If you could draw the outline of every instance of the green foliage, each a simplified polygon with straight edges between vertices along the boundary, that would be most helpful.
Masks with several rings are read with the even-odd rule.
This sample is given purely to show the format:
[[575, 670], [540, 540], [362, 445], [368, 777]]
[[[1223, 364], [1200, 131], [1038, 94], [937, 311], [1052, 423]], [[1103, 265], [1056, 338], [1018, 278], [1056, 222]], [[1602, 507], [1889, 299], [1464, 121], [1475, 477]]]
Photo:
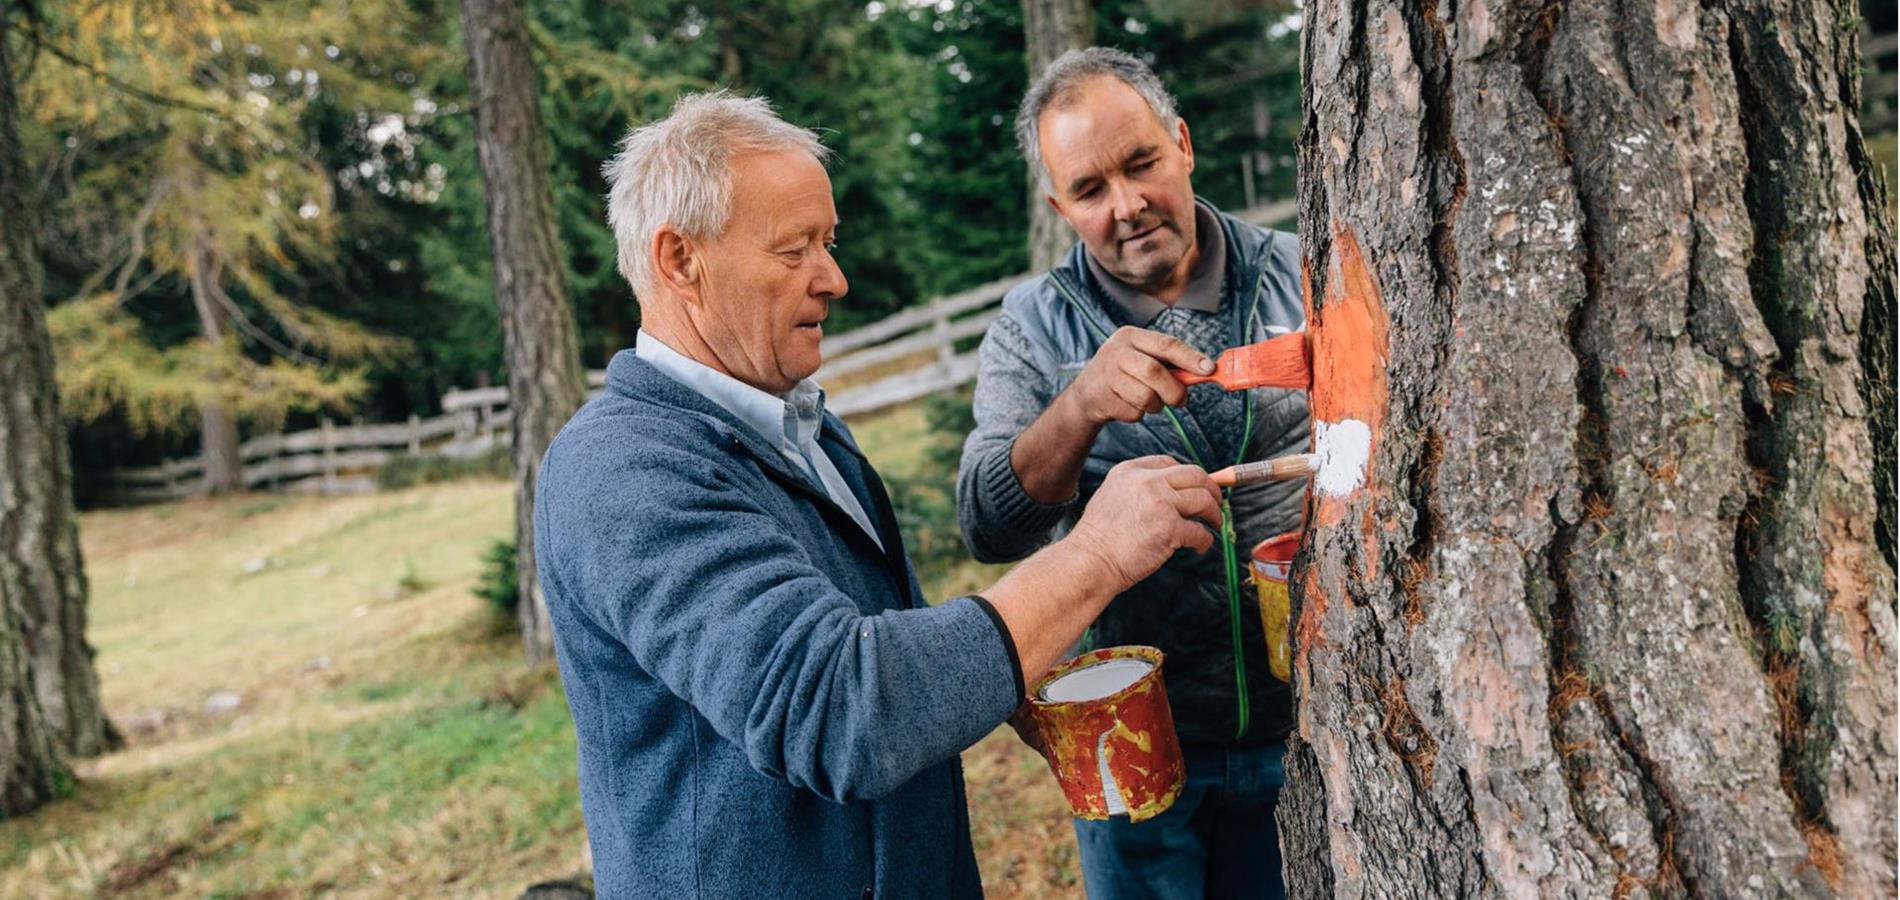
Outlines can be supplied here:
[[377, 470], [375, 476], [378, 486], [386, 490], [397, 490], [423, 484], [436, 483], [474, 477], [489, 477], [508, 478], [512, 470], [512, 457], [509, 447], [501, 444], [473, 457], [454, 457], [442, 455], [406, 455], [396, 456]]
[[77, 787], [77, 780], [71, 769], [62, 762], [53, 761], [51, 774], [53, 785], [52, 800], [57, 800], [69, 797], [74, 793]]
[[280, 426], [287, 414], [322, 409], [345, 411], [367, 386], [361, 370], [278, 359], [258, 361], [246, 356], [235, 336], [218, 341], [192, 340], [161, 349], [143, 338], [137, 323], [111, 295], [103, 295], [61, 305], [48, 312], [48, 329], [54, 340], [63, 414], [78, 421], [92, 421], [117, 411], [135, 433], [162, 431], [192, 420], [203, 405], [215, 403], [266, 427]]
[[472, 592], [487, 602], [510, 623], [514, 620], [519, 602], [517, 546], [513, 540], [497, 539], [490, 542], [482, 554], [483, 565], [480, 576]]
[[1013, 132], [1015, 109], [1027, 84], [1021, 4], [997, 2], [907, 8], [901, 15], [903, 48], [919, 61], [927, 85], [906, 112], [916, 135], [900, 179], [903, 199], [916, 219], [915, 240], [907, 250], [918, 270], [917, 279], [925, 295], [942, 295], [1022, 271], [1028, 266], [1027, 248], [1029, 188], [1025, 162], [1016, 148]]
[[317, 105], [339, 99], [362, 111], [407, 100], [380, 80], [362, 78], [323, 49], [333, 41], [376, 53], [406, 21], [401, 6], [379, 3], [263, 4], [236, 9], [216, 0], [195, 0], [159, 5], [113, 0], [83, 7], [53, 6], [21, 31], [31, 46], [46, 51], [22, 89], [31, 146], [59, 158], [64, 177], [49, 183], [49, 264], [54, 290], [76, 301], [56, 326], [62, 391], [75, 399], [67, 411], [89, 420], [123, 408], [134, 431], [187, 425], [201, 406], [224, 405], [243, 417], [274, 424], [289, 412], [345, 407], [366, 389], [360, 370], [337, 362], [392, 358], [402, 341], [374, 333], [299, 298], [309, 278], [331, 274], [336, 240], [332, 184], [304, 132], [305, 116]]
[[[229, 8], [220, 0], [103, 3], [47, 7], [36, 36], [77, 62], [23, 48], [27, 146], [46, 187], [42, 250], [60, 343], [63, 402], [81, 426], [74, 459], [82, 471], [192, 453], [192, 439], [176, 435], [207, 401], [233, 404], [247, 422], [302, 427], [323, 410], [380, 422], [431, 411], [444, 390], [505, 382], [482, 185], [456, 0], [266, 1]], [[831, 171], [841, 222], [838, 256], [852, 290], [831, 312], [836, 333], [929, 299], [1023, 270], [1029, 188], [1010, 128], [1026, 78], [1020, 4], [1014, 0], [956, 0], [927, 4], [837, 4], [816, 0], [769, 0], [736, 6], [684, 0], [547, 0], [528, 5], [562, 256], [585, 364], [596, 368], [633, 339], [640, 311], [615, 268], [600, 167], [629, 128], [665, 114], [679, 93], [723, 86], [768, 97], [790, 121], [818, 129], [837, 155]], [[1247, 203], [1246, 166], [1257, 203], [1293, 195], [1292, 137], [1299, 125], [1296, 16], [1284, 1], [1101, 0], [1096, 39], [1148, 57], [1179, 98], [1196, 142], [1196, 190], [1226, 208]], [[225, 316], [231, 336], [207, 341], [194, 298], [199, 297]]]

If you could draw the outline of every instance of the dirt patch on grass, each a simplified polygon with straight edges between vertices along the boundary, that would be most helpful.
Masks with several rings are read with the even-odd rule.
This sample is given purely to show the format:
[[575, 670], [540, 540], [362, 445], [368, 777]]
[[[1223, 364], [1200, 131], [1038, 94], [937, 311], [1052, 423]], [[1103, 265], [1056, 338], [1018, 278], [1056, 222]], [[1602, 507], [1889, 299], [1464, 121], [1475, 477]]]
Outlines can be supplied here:
[[123, 861], [112, 867], [99, 887], [99, 897], [113, 897], [127, 894], [165, 878], [172, 869], [207, 854], [214, 848], [220, 833], [233, 820], [228, 817], [219, 817], [207, 822], [189, 837], [144, 855]]

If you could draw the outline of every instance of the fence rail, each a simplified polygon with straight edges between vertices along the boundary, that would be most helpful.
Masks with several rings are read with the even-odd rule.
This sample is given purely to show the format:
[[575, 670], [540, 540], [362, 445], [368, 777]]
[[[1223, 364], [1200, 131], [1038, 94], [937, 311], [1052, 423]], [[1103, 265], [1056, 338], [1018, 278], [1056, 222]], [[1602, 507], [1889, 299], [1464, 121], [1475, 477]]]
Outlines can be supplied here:
[[[976, 350], [957, 351], [957, 345], [980, 336], [1001, 312], [996, 308], [1010, 288], [1034, 276], [1026, 273], [997, 280], [902, 311], [875, 322], [821, 341], [824, 363], [815, 378], [833, 387], [827, 407], [839, 416], [855, 416], [878, 411], [970, 383], [977, 375]], [[244, 485], [249, 488], [337, 493], [374, 489], [366, 474], [403, 455], [465, 457], [481, 454], [509, 436], [509, 389], [504, 386], [450, 390], [441, 397], [442, 415], [396, 423], [336, 425], [325, 419], [320, 427], [294, 433], [262, 435], [240, 445]], [[164, 501], [192, 495], [201, 490], [203, 460], [191, 457], [150, 467], [113, 470], [107, 475], [114, 498], [128, 502]], [[1264, 226], [1291, 220], [1297, 205], [1288, 200], [1242, 211], [1238, 217]], [[589, 395], [604, 387], [605, 371], [588, 371]]]

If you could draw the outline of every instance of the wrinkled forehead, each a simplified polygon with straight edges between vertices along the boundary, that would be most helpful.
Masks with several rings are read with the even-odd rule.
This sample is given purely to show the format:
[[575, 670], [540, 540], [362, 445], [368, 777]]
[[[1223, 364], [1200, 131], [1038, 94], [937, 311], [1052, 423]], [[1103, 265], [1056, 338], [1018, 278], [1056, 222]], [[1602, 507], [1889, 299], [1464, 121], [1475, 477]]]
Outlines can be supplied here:
[[1168, 130], [1138, 93], [1116, 79], [1098, 78], [1064, 95], [1061, 102], [1046, 108], [1039, 118], [1039, 147], [1051, 175], [1058, 184], [1118, 167], [1134, 156], [1151, 151], [1170, 140]]
[[802, 232], [811, 231], [828, 232], [836, 228], [837, 218], [830, 180], [823, 165], [808, 153], [797, 149], [751, 151], [733, 156], [732, 214], [728, 227], [754, 233]]

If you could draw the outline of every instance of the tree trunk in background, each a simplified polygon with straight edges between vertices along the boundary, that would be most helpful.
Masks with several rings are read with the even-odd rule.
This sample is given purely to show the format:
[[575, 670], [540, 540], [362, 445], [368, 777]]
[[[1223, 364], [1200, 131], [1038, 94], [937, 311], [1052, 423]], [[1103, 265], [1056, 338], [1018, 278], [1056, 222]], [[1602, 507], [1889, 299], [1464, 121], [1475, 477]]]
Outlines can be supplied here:
[[1873, 463], [1892, 459], [1894, 253], [1888, 200], [1857, 129], [1858, 56], [1852, 4], [1791, 0], [1372, 3], [1307, 5], [1300, 196], [1314, 370], [1312, 411], [1322, 452], [1296, 608], [1298, 719], [1281, 813], [1292, 896], [1891, 896], [1895, 866], [1895, 587], [1891, 535], [1877, 524], [1894, 494]]
[[[64, 467], [64, 430], [57, 413], [49, 338], [42, 313], [35, 226], [27, 200], [31, 192], [16, 126], [16, 103], [6, 39], [6, 9], [0, 8], [0, 815], [10, 817], [56, 799], [69, 777], [55, 752], [57, 736], [47, 721], [37, 692], [32, 650], [38, 637], [32, 627], [49, 592], [57, 604], [63, 588], [77, 582], [83, 600], [83, 581], [66, 578], [65, 571], [77, 572], [68, 484]], [[74, 550], [70, 559], [60, 560], [61, 551]], [[63, 571], [60, 562], [76, 567]]]
[[[1023, 16], [1030, 83], [1052, 62], [1067, 50], [1088, 47], [1093, 43], [1094, 21], [1091, 0], [1023, 0]], [[1045, 271], [1056, 265], [1075, 242], [1075, 234], [1047, 202], [1036, 171], [1029, 170], [1029, 254], [1031, 271]]]
[[538, 663], [552, 657], [552, 635], [535, 565], [532, 526], [533, 501], [538, 462], [550, 441], [585, 398], [585, 382], [559, 247], [548, 175], [546, 137], [536, 99], [536, 81], [525, 18], [516, 0], [461, 0], [461, 16], [468, 53], [480, 159], [484, 174], [498, 307], [503, 330], [509, 377], [518, 552], [519, 622], [529, 661]]
[[[228, 403], [220, 397], [214, 396], [199, 403], [202, 465], [202, 493], [213, 495], [233, 493], [243, 489], [242, 460], [236, 418]], [[216, 279], [221, 278], [221, 264], [208, 238], [200, 237], [193, 242], [189, 281], [190, 291], [199, 320], [201, 337], [215, 349], [231, 338], [230, 314], [220, 306]]]

